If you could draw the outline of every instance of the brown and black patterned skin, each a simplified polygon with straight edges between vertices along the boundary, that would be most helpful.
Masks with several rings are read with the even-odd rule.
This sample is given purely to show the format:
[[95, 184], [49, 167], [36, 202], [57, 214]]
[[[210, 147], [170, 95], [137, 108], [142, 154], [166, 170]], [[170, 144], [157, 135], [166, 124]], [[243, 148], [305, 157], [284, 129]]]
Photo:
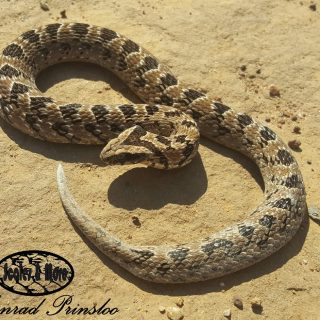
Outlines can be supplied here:
[[[64, 206], [69, 216], [86, 236], [107, 256], [138, 277], [154, 282], [167, 283], [194, 282], [218, 277], [247, 267], [267, 257], [291, 240], [297, 231], [306, 212], [305, 190], [298, 164], [286, 146], [272, 130], [256, 121], [246, 114], [236, 112], [229, 107], [192, 88], [184, 87], [169, 69], [139, 45], [109, 29], [78, 23], [60, 24], [56, 23], [26, 32], [4, 49], [0, 61], [0, 113], [2, 118], [18, 129], [34, 137], [50, 141], [65, 143], [106, 144], [100, 157], [109, 164], [140, 163], [163, 169], [177, 168], [189, 163], [197, 151], [199, 134], [205, 137], [242, 153], [255, 162], [260, 169], [265, 185], [265, 201], [244, 220], [206, 238], [187, 244], [135, 247], [111, 235], [88, 216], [77, 204], [68, 190], [62, 167], [57, 172], [59, 192]], [[93, 62], [107, 68], [124, 81], [146, 104], [142, 105], [127, 104], [114, 106], [100, 105], [87, 106], [77, 103], [64, 103], [45, 96], [36, 88], [34, 79], [41, 69], [58, 62], [75, 60]]]

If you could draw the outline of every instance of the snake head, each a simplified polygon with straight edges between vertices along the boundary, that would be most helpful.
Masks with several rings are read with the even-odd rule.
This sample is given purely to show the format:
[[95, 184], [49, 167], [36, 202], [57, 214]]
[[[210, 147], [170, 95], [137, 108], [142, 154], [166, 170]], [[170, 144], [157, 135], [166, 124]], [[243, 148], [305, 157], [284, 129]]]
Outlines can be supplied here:
[[146, 135], [148, 131], [137, 125], [123, 131], [118, 137], [117, 137], [109, 141], [109, 142], [103, 149], [100, 154], [100, 157], [102, 161], [109, 165], [117, 165], [132, 164], [141, 163], [145, 164], [149, 166], [152, 153], [148, 148], [143, 145], [144, 143], [142, 137]]

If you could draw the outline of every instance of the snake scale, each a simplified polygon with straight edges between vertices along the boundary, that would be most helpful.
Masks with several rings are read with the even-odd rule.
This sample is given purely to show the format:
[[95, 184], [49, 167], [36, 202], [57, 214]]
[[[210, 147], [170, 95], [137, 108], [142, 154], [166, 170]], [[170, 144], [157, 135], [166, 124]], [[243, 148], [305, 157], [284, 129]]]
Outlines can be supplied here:
[[[241, 153], [250, 158], [259, 168], [264, 181], [264, 201], [242, 221], [192, 243], [154, 246], [133, 246], [115, 237], [91, 219], [78, 205], [68, 190], [62, 166], [58, 166], [57, 177], [61, 200], [70, 218], [90, 241], [107, 256], [136, 276], [150, 281], [162, 283], [175, 283], [194, 282], [219, 277], [247, 267], [269, 256], [290, 241], [297, 231], [307, 211], [304, 183], [296, 161], [282, 140], [269, 128], [257, 122], [248, 114], [238, 113], [219, 101], [215, 101], [202, 92], [182, 85], [169, 69], [146, 50], [134, 42], [115, 32], [106, 28], [80, 23], [54, 23], [25, 32], [3, 50], [0, 60], [0, 113], [2, 118], [14, 127], [29, 135], [43, 140], [61, 143], [105, 144], [100, 158], [108, 164], [142, 163], [148, 166], [164, 169], [178, 168], [189, 163], [197, 151], [200, 135]], [[130, 89], [146, 104], [98, 105], [88, 105], [58, 102], [39, 91], [35, 83], [36, 76], [44, 67], [64, 61], [83, 61], [97, 64], [110, 70], [127, 84]]]

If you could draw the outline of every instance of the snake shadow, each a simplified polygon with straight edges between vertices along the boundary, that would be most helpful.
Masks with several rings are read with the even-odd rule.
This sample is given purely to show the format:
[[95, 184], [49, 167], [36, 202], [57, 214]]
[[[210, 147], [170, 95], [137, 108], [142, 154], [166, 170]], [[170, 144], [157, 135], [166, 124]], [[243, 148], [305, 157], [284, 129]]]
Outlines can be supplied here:
[[[199, 153], [188, 166], [178, 169], [166, 171], [154, 169], [136, 168], [128, 171], [116, 178], [111, 184], [108, 190], [108, 199], [109, 203], [116, 207], [128, 210], [133, 210], [139, 208], [150, 210], [159, 209], [169, 203], [184, 205], [190, 205], [197, 201], [206, 191], [208, 186], [208, 181], [205, 169]], [[214, 143], [206, 139], [201, 139], [201, 143], [214, 152], [229, 158], [237, 162], [248, 171], [259, 186], [264, 190], [264, 184], [260, 172], [253, 162], [236, 152]]]

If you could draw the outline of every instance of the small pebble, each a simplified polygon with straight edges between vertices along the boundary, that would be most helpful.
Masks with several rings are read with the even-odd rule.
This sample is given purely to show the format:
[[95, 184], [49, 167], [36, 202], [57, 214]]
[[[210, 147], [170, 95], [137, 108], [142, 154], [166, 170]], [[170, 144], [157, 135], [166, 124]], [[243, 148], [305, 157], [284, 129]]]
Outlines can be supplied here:
[[293, 132], [297, 134], [300, 134], [301, 132], [301, 128], [299, 126], [295, 126], [293, 129]]
[[240, 68], [240, 70], [244, 72], [244, 70], [245, 72], [247, 68], [246, 65], [242, 65]]
[[307, 160], [307, 164], [311, 165], [312, 163], [312, 161], [311, 160]]
[[164, 306], [159, 306], [159, 312], [163, 314], [164, 314], [166, 310]]
[[220, 282], [219, 285], [221, 287], [225, 287], [225, 283], [224, 282]]
[[257, 74], [261, 74], [261, 69], [257, 69], [256, 72]]
[[266, 118], [265, 121], [269, 123], [270, 121], [271, 123], [271, 118]]
[[133, 224], [138, 227], [140, 228], [141, 227], [141, 223], [138, 217], [137, 216], [133, 216], [132, 219]]
[[300, 151], [301, 141], [296, 139], [292, 140], [291, 139], [288, 143], [288, 145], [291, 149], [296, 151]]
[[49, 11], [50, 9], [47, 3], [45, 2], [47, 1], [41, 0], [40, 3], [40, 8], [44, 11]]
[[291, 118], [292, 121], [297, 121], [298, 119], [299, 118], [295, 115], [294, 114]]
[[285, 124], [285, 120], [283, 119], [282, 119], [277, 122], [280, 124]]
[[236, 306], [238, 309], [243, 310], [243, 304], [242, 300], [239, 296], [235, 296], [233, 299], [233, 303], [235, 307]]
[[176, 300], [176, 305], [181, 308], [183, 307], [184, 303], [184, 302], [183, 298], [178, 298], [177, 302]]
[[224, 309], [223, 315], [224, 317], [229, 318], [231, 317], [231, 310], [230, 309], [226, 309], [225, 311]]
[[310, 10], [315, 11], [317, 10], [316, 4], [310, 4], [309, 6]]
[[66, 11], [67, 10], [62, 10], [61, 12], [60, 10], [60, 15], [62, 19], [66, 19], [67, 18]]
[[272, 83], [269, 87], [269, 95], [272, 97], [280, 97], [280, 90], [273, 84]]
[[181, 320], [185, 317], [184, 316], [180, 308], [175, 307], [171, 307], [167, 309], [167, 315], [168, 319], [173, 320]]

